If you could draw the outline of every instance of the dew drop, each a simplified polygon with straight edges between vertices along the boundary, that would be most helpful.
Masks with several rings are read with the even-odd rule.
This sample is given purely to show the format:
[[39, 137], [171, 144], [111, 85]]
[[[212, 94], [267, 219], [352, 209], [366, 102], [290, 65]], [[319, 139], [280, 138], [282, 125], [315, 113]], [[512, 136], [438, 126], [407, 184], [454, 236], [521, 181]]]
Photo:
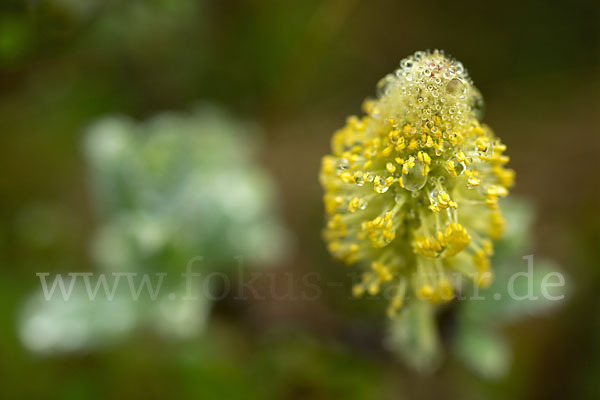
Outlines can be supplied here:
[[408, 170], [408, 174], [403, 174], [401, 179], [404, 188], [410, 191], [417, 191], [423, 188], [427, 181], [427, 175], [423, 175], [423, 168], [422, 163], [416, 162], [414, 167]]
[[349, 168], [348, 161], [347, 159], [341, 159], [338, 164], [337, 166], [336, 173], [339, 176], [341, 173]]
[[362, 175], [358, 175], [357, 177], [356, 175], [355, 181], [358, 186], [363, 186], [364, 184], [364, 177]]
[[378, 182], [377, 181], [374, 188], [376, 192], [382, 194], [387, 192], [389, 188], [386, 184], [386, 180], [384, 178], [380, 178]]
[[437, 198], [439, 193], [437, 189], [433, 189], [429, 194], [429, 199], [431, 204], [433, 205], [437, 205], [438, 203]]
[[394, 82], [394, 78], [393, 75], [389, 74], [379, 81], [377, 85], [376, 92], [378, 97], [382, 97], [386, 95], [390, 92], [390, 89]]
[[451, 80], [446, 84], [446, 92], [451, 95], [455, 96], [460, 95], [464, 93], [465, 87], [463, 83], [458, 79], [455, 78]]

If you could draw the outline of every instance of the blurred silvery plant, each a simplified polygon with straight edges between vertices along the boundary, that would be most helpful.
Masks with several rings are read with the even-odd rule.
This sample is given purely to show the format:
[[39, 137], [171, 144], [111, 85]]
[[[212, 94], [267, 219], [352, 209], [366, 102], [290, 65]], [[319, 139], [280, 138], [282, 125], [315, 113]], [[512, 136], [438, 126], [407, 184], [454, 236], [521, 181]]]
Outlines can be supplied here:
[[[277, 214], [277, 198], [273, 183], [267, 172], [256, 163], [257, 135], [255, 128], [235, 121], [217, 108], [203, 104], [189, 113], [162, 113], [145, 122], [137, 122], [125, 116], [106, 117], [92, 124], [85, 134], [84, 150], [89, 167], [91, 190], [101, 224], [91, 243], [92, 257], [98, 274], [75, 282], [69, 299], [65, 301], [57, 288], [49, 301], [41, 291], [30, 298], [23, 309], [20, 332], [24, 344], [32, 350], [44, 353], [85, 350], [115, 342], [139, 327], [151, 327], [167, 337], [189, 338], [201, 333], [215, 296], [214, 287], [235, 273], [234, 266], [272, 266], [286, 251], [289, 236]], [[193, 279], [193, 293], [190, 278], [182, 277], [189, 267], [201, 275]], [[113, 293], [106, 292], [99, 281], [103, 276]], [[135, 274], [132, 286], [127, 277], [115, 278], [120, 274]], [[142, 283], [145, 273], [154, 292]], [[218, 273], [220, 279], [202, 279]], [[48, 277], [49, 287], [54, 277]]]

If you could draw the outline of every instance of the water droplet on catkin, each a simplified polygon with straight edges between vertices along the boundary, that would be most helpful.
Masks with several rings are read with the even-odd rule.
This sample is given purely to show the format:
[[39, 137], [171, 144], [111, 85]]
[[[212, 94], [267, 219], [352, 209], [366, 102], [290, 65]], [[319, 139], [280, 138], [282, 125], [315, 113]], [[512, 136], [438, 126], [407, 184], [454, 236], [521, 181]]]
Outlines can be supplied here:
[[403, 174], [401, 178], [403, 187], [410, 191], [417, 191], [424, 187], [427, 181], [427, 175], [423, 175], [423, 166], [421, 162], [416, 162], [414, 167], [408, 170], [408, 174]]
[[448, 94], [455, 96], [460, 95], [464, 93], [465, 87], [463, 83], [458, 79], [455, 78], [451, 80], [446, 84], [446, 90]]

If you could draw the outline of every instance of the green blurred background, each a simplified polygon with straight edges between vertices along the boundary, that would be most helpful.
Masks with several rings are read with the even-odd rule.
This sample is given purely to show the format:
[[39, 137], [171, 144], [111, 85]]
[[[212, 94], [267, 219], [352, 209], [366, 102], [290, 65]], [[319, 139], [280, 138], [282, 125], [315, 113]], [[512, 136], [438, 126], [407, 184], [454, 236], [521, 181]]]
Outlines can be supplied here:
[[[3, 0], [0, 5], [0, 219], [0, 398], [63, 399], [139, 398], [406, 399], [422, 398], [499, 399], [600, 398], [600, 392], [600, 91], [600, 7], [596, 1], [554, 2], [492, 2], [313, 0], [292, 1], [104, 0]], [[190, 340], [168, 341], [145, 329], [102, 350], [42, 356], [27, 350], [19, 339], [17, 326], [23, 302], [40, 284], [35, 272], [93, 271], [89, 244], [100, 222], [94, 209], [83, 145], [83, 130], [99, 117], [118, 112], [143, 121], [164, 110], [185, 111], [198, 102], [214, 103], [238, 119], [260, 127], [258, 161], [274, 179], [283, 221], [291, 236], [288, 254], [276, 264], [276, 281], [285, 287], [287, 276], [316, 272], [342, 280], [341, 265], [331, 260], [320, 238], [323, 216], [317, 175], [321, 156], [328, 152], [331, 133], [343, 124], [347, 115], [358, 113], [363, 98], [374, 95], [376, 82], [416, 49], [441, 48], [463, 62], [487, 102], [485, 120], [503, 140], [518, 178], [514, 194], [528, 198], [538, 211], [530, 238], [533, 255], [556, 260], [567, 274], [571, 290], [565, 302], [551, 314], [520, 320], [503, 328], [513, 349], [513, 365], [506, 376], [489, 382], [472, 373], [449, 355], [435, 373], [425, 376], [412, 372], [384, 347], [385, 323], [377, 308], [347, 300], [351, 282], [340, 288], [323, 287], [323, 295], [310, 301], [270, 300], [241, 302], [229, 297], [216, 303], [204, 333]]]

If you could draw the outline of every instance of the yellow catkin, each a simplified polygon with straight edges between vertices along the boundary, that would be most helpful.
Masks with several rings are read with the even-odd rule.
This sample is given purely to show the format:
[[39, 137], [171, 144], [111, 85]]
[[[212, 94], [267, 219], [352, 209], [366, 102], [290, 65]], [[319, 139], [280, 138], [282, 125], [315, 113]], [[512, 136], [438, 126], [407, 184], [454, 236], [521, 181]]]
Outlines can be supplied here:
[[461, 63], [437, 51], [419, 52], [401, 61], [399, 69], [383, 78], [378, 85], [379, 98], [364, 102], [365, 117], [348, 117], [345, 126], [333, 133], [331, 154], [324, 156], [321, 164], [320, 181], [325, 192], [324, 201], [327, 220], [324, 236], [331, 254], [349, 264], [359, 264], [365, 272], [363, 282], [354, 287], [353, 294], [358, 297], [365, 293], [376, 295], [389, 286], [395, 294], [390, 300], [387, 315], [396, 316], [408, 295], [434, 304], [446, 302], [454, 297], [452, 273], [457, 270], [472, 278], [475, 284], [484, 287], [492, 281], [491, 265], [492, 241], [501, 237], [505, 224], [501, 211], [501, 201], [514, 181], [514, 172], [504, 166], [509, 160], [506, 149], [490, 128], [480, 121], [481, 113], [477, 106], [483, 100]]

